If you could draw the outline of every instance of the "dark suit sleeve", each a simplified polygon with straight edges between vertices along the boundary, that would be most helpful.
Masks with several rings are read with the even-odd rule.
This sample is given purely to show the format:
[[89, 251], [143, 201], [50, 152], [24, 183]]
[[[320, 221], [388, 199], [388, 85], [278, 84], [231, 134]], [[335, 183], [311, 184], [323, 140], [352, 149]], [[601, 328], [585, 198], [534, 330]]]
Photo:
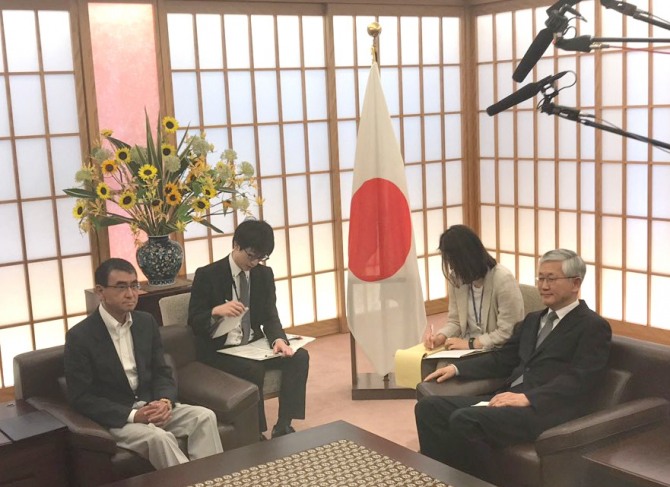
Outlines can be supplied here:
[[262, 290], [255, 300], [252, 291], [252, 301], [251, 305], [252, 315], [252, 324], [262, 325], [263, 331], [270, 345], [278, 339], [282, 339], [288, 341], [280, 320], [276, 304], [276, 289], [273, 272], [270, 267], [264, 267], [261, 275], [263, 280], [262, 285]]
[[212, 294], [213, 283], [209, 277], [205, 268], [197, 269], [192, 283], [189, 310], [188, 322], [196, 335], [205, 338], [210, 338], [211, 320], [211, 311], [217, 305], [213, 303], [211, 294]]
[[170, 399], [173, 403], [177, 401], [177, 389], [173, 377], [171, 367], [166, 364], [163, 348], [158, 325], [154, 317], [150, 315], [151, 323], [151, 360], [150, 364], [151, 370], [151, 380], [152, 400], [157, 400], [163, 398]]
[[538, 409], [552, 409], [557, 404], [568, 402], [574, 398], [584, 398], [595, 388], [602, 379], [608, 362], [611, 338], [611, 329], [607, 321], [594, 313], [589, 316], [585, 316], [578, 325], [581, 331], [574, 354], [568, 368], [549, 381], [537, 387], [532, 388], [525, 393], [532, 406]]
[[105, 427], [120, 427], [127, 423], [127, 419], [132, 408], [127, 405], [121, 404], [94, 392], [95, 371], [97, 368], [91, 356], [91, 350], [87, 343], [90, 339], [85, 336], [80, 329], [75, 332], [71, 330], [67, 333], [64, 351], [64, 365], [68, 396], [70, 402], [74, 409]]

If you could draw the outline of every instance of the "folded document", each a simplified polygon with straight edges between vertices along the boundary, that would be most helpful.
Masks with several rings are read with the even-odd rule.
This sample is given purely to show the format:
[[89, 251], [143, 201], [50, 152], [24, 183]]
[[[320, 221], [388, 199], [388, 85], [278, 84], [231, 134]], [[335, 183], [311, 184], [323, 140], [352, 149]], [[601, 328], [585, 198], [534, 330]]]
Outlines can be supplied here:
[[[254, 360], [265, 360], [281, 356], [281, 354], [274, 353], [266, 338], [262, 338], [244, 345], [236, 346], [218, 350], [219, 353], [231, 355]], [[291, 347], [294, 351], [315, 340], [314, 337], [286, 334]]]

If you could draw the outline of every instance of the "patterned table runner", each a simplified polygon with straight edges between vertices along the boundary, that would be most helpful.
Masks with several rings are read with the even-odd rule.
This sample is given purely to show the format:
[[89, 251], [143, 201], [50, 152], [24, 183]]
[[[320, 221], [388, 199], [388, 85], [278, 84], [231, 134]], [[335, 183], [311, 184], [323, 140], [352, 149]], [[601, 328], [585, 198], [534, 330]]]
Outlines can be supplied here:
[[248, 487], [339, 486], [343, 487], [360, 486], [371, 487], [384, 486], [449, 487], [448, 485], [386, 456], [375, 452], [348, 440], [339, 440], [329, 444], [309, 449], [289, 456], [193, 485], [187, 487]]

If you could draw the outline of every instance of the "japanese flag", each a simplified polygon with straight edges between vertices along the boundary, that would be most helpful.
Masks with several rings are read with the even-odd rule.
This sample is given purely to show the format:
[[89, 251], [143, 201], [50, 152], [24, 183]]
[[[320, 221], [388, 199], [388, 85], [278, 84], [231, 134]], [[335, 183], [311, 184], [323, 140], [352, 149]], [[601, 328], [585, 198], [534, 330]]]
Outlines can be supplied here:
[[349, 327], [355, 339], [380, 375], [385, 375], [393, 370], [395, 350], [417, 344], [426, 325], [426, 315], [416, 256], [403, 160], [382, 90], [378, 68], [375, 62], [371, 67], [360, 120], [354, 167], [348, 250], [348, 264], [347, 315]]

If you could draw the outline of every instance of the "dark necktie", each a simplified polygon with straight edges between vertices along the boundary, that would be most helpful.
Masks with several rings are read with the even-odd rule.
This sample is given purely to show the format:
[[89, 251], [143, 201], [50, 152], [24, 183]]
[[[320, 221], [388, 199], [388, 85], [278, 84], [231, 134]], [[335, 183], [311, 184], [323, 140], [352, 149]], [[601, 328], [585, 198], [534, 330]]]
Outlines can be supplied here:
[[[239, 299], [248, 309], [249, 305], [249, 284], [246, 275], [244, 271], [239, 273], [240, 293]], [[243, 316], [241, 321], [242, 335], [243, 333], [241, 344], [243, 345], [248, 343], [250, 336], [251, 325], [250, 320], [250, 311], [247, 311]]]
[[536, 345], [536, 350], [552, 330], [554, 321], [558, 318], [556, 313], [552, 310], [547, 316], [545, 323], [541, 329], [538, 335]]

